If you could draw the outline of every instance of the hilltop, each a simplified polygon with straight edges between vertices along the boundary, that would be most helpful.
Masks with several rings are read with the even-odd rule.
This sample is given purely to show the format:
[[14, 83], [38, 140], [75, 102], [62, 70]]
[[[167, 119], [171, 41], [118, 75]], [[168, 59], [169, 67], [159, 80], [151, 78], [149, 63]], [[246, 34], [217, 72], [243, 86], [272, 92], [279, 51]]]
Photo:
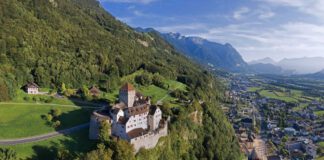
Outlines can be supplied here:
[[[217, 79], [197, 64], [188, 59], [177, 51], [167, 42], [156, 33], [138, 33], [127, 25], [119, 21], [103, 9], [97, 0], [68, 0], [64, 1], [54, 0], [1, 0], [0, 6], [0, 101], [9, 101], [15, 98], [19, 89], [28, 82], [36, 82], [40, 87], [57, 89], [64, 83], [67, 88], [80, 88], [84, 86], [96, 85], [103, 91], [110, 93], [120, 86], [122, 78], [145, 69], [144, 75], [139, 75], [144, 82], [147, 75], [151, 76], [157, 74], [168, 80], [179, 81], [188, 87], [185, 97], [189, 100], [204, 102], [200, 104], [192, 103], [170, 111], [171, 120], [169, 136], [155, 149], [141, 151], [137, 156], [138, 160], [147, 157], [151, 157], [163, 159], [185, 159], [190, 157], [212, 159], [240, 159], [239, 147], [232, 127], [227, 120], [222, 111], [219, 104], [223, 97], [223, 86]], [[195, 104], [202, 114], [203, 125], [198, 125], [187, 118], [193, 110], [189, 108]], [[123, 144], [115, 146], [106, 146], [105, 152], [116, 158], [124, 148]], [[73, 157], [77, 155], [72, 148], [67, 148]], [[143, 88], [160, 88], [154, 85], [147, 86], [143, 83]], [[96, 148], [90, 148], [92, 154], [96, 152]], [[55, 157], [45, 157], [50, 159]], [[69, 116], [68, 112], [65, 116]]]

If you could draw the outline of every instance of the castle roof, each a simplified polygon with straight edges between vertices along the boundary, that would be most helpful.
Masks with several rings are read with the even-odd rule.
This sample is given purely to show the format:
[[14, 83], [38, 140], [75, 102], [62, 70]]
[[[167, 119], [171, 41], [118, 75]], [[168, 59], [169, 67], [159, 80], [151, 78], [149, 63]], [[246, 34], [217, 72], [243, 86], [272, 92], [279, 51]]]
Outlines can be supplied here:
[[146, 131], [142, 128], [137, 128], [135, 129], [134, 129], [128, 132], [127, 134], [131, 139], [134, 138], [141, 136], [147, 133], [147, 131]]
[[144, 113], [149, 111], [149, 105], [145, 104], [144, 104], [142, 105], [141, 105], [133, 107], [128, 108], [128, 111], [131, 116], [132, 116]]
[[125, 116], [121, 116], [118, 120], [118, 123], [122, 124], [126, 124], [129, 119], [124, 117]]
[[122, 91], [131, 91], [135, 90], [133, 85], [129, 83], [127, 83], [123, 85], [120, 89]]

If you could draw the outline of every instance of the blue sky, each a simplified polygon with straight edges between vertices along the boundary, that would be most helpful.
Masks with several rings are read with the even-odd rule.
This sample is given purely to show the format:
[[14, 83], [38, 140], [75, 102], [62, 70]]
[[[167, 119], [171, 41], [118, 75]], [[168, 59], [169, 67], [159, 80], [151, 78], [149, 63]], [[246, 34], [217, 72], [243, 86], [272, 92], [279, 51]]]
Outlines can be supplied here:
[[191, 36], [199, 36], [215, 42], [224, 43], [231, 43], [242, 55], [246, 61], [268, 57], [278, 60], [285, 58], [324, 56], [324, 0], [100, 0], [103, 7], [120, 20], [133, 27], [141, 27], [145, 28], [150, 27], [154, 28], [162, 32], [178, 32], [184, 35]]

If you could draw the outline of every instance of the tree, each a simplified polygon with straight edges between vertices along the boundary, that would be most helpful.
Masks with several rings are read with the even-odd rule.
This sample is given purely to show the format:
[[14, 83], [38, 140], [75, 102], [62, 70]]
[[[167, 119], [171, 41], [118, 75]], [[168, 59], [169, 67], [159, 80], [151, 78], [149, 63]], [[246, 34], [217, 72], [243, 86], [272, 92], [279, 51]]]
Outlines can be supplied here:
[[144, 86], [147, 86], [152, 84], [152, 79], [150, 75], [149, 74], [149, 73], [144, 72], [144, 73], [135, 77], [135, 82]]
[[106, 148], [104, 144], [98, 144], [97, 149], [90, 152], [85, 155], [86, 156], [81, 159], [85, 160], [112, 160], [113, 151], [111, 150], [112, 149]]
[[62, 111], [60, 109], [56, 108], [54, 109], [53, 110], [52, 108], [51, 113], [54, 118], [58, 118], [62, 113]]
[[66, 88], [65, 83], [62, 83], [61, 86], [60, 90], [61, 94], [64, 94], [66, 90]]
[[0, 148], [0, 160], [15, 160], [17, 159], [17, 155], [15, 151], [11, 149], [5, 148]]
[[11, 99], [9, 91], [9, 89], [6, 83], [0, 79], [0, 101], [7, 101]]
[[69, 150], [68, 150], [64, 148], [59, 148], [57, 152], [57, 157], [56, 155], [57, 160], [66, 160], [73, 159], [72, 155]]
[[58, 128], [61, 124], [62, 123], [58, 120], [56, 121], [52, 124], [54, 128]]
[[134, 149], [132, 145], [126, 141], [124, 140], [118, 140], [115, 145], [113, 157], [114, 160], [135, 160]]
[[53, 116], [51, 114], [47, 114], [45, 117], [45, 120], [49, 122], [51, 122], [53, 120]]
[[106, 121], [102, 121], [100, 122], [99, 133], [99, 139], [102, 143], [107, 144], [109, 144], [110, 140], [111, 130], [110, 124]]
[[91, 99], [90, 92], [87, 86], [84, 85], [82, 88], [82, 97], [88, 100], [90, 100]]
[[158, 73], [154, 74], [152, 80], [153, 84], [161, 88], [165, 88], [164, 84], [163, 80], [164, 82], [164, 78], [158, 74], [156, 74]]

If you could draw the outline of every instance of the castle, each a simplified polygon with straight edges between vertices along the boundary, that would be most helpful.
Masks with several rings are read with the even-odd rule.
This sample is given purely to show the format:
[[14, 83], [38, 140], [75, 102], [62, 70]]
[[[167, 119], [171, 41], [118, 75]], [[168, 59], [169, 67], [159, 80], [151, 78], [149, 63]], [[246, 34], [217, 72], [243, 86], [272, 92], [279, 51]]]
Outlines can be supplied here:
[[136, 152], [141, 148], [145, 148], [147, 149], [155, 147], [160, 137], [167, 136], [167, 123], [162, 117], [162, 112], [159, 107], [155, 105], [151, 105], [150, 97], [144, 97], [141, 93], [137, 92], [131, 84], [127, 83], [119, 89], [119, 102], [111, 107], [106, 107], [100, 110], [94, 111], [91, 117], [89, 139], [98, 139], [99, 133], [100, 122], [104, 121], [108, 122], [111, 126], [110, 132], [112, 136], [120, 138], [132, 143]]

